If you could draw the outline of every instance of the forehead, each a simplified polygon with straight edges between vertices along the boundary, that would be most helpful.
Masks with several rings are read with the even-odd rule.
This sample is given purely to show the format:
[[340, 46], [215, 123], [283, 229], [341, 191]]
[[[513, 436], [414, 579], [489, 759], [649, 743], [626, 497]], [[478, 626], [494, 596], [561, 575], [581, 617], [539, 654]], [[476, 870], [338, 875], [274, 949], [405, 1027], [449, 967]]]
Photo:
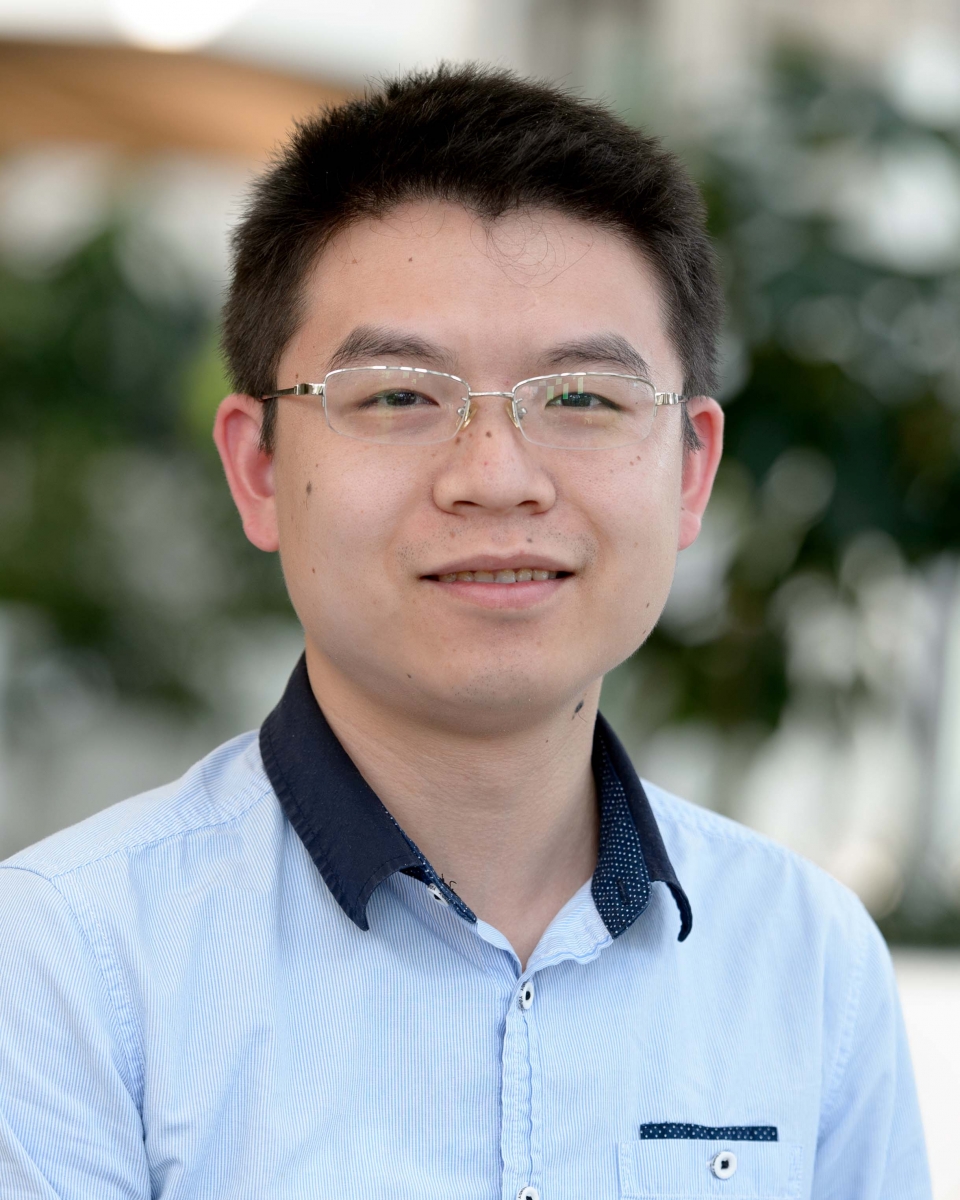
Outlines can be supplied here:
[[357, 327], [374, 326], [407, 331], [449, 350], [452, 368], [465, 370], [496, 354], [505, 371], [526, 371], [544, 346], [612, 334], [629, 342], [660, 375], [676, 375], [680, 367], [665, 332], [661, 291], [657, 276], [638, 248], [617, 232], [549, 210], [517, 210], [494, 220], [482, 218], [458, 204], [439, 201], [406, 203], [380, 218], [359, 220], [338, 233], [321, 252], [304, 284], [302, 325], [284, 358], [307, 356], [325, 366], [337, 346]]

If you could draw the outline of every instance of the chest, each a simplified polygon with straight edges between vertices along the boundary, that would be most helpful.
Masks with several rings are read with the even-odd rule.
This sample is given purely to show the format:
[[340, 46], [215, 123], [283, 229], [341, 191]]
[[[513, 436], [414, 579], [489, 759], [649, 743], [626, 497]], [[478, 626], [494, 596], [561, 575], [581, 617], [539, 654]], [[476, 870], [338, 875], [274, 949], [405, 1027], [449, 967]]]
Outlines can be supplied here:
[[[471, 1198], [515, 1197], [531, 1186], [543, 1200], [577, 1200], [588, 1197], [717, 1197], [800, 1200], [816, 1136], [820, 1090], [817, 1013], [809, 995], [748, 964], [735, 973], [712, 972], [687, 951], [666, 957], [608, 951], [589, 962], [563, 961], [523, 977], [423, 936], [399, 954], [389, 939], [325, 946], [308, 956], [280, 946], [242, 963], [249, 949], [239, 945], [197, 985], [150, 996], [145, 1037], [144, 1127], [156, 1194], [165, 1200], [212, 1193], [240, 1197], [358, 1194], [385, 1200], [418, 1195]], [[755, 1130], [774, 1127], [777, 1141], [761, 1140]]]

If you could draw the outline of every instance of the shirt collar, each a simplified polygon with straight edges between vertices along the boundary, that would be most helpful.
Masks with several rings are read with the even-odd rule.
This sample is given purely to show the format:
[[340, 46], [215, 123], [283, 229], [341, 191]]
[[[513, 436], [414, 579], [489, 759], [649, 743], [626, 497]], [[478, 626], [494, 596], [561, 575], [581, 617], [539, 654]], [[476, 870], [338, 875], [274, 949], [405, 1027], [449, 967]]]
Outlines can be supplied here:
[[[283, 810], [342, 909], [361, 930], [368, 930], [367, 903], [377, 886], [399, 870], [414, 876], [442, 895], [462, 918], [475, 923], [476, 917], [439, 876], [374, 793], [331, 730], [310, 688], [304, 656], [300, 658], [280, 702], [260, 727], [260, 747], [265, 769]], [[646, 794], [624, 749], [603, 716], [597, 715], [592, 761], [601, 813], [600, 849], [591, 889], [598, 911], [613, 938], [627, 930], [648, 905], [652, 882], [663, 882], [670, 888], [681, 915], [680, 941], [689, 935], [693, 919], [689, 901], [674, 872]]]

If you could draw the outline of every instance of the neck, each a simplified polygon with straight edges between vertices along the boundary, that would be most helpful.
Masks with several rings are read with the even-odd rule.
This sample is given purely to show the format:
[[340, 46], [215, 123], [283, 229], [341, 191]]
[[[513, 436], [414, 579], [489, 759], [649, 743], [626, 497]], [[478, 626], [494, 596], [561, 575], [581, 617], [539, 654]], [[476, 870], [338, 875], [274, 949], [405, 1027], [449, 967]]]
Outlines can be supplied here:
[[377, 796], [435, 868], [478, 916], [506, 935], [523, 965], [556, 913], [593, 874], [598, 854], [599, 822], [591, 758], [600, 683], [599, 679], [581, 695], [535, 722], [500, 733], [480, 735], [430, 724], [389, 707], [352, 684], [307, 644], [307, 666], [313, 692], [335, 734]]

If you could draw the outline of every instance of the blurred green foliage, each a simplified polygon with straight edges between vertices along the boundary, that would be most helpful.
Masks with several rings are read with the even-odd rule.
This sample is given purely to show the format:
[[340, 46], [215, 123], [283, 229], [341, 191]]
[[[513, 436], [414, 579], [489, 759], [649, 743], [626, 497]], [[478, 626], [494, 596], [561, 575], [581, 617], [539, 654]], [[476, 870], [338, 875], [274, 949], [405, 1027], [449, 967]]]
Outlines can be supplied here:
[[[656, 714], [657, 721], [702, 717], [726, 729], [750, 722], [773, 728], [791, 696], [781, 599], [790, 580], [813, 571], [832, 579], [841, 597], [850, 582], [841, 567], [858, 534], [886, 535], [908, 563], [920, 563], [960, 546], [960, 275], [954, 246], [938, 257], [935, 244], [897, 239], [898, 195], [888, 196], [891, 173], [943, 162], [960, 177], [958, 132], [928, 129], [897, 110], [874, 82], [813, 54], [793, 50], [780, 55], [750, 118], [691, 149], [708, 202], [726, 280], [729, 320], [726, 455], [717, 492], [737, 509], [740, 530], [712, 597], [686, 620], [664, 620], [639, 659], [652, 678], [660, 678], [667, 701]], [[891, 228], [888, 244], [866, 237], [884, 219]]]
[[960, 910], [955, 907], [923, 912], [919, 916], [912, 914], [909, 908], [901, 906], [878, 922], [881, 931], [889, 944], [902, 946], [907, 945], [943, 948], [954, 948], [960, 946]]
[[209, 313], [185, 291], [171, 297], [143, 295], [124, 268], [124, 231], [116, 226], [52, 269], [27, 275], [0, 265], [0, 602], [29, 619], [41, 641], [60, 647], [76, 670], [121, 692], [188, 705], [200, 702], [193, 667], [200, 647], [219, 621], [285, 606], [275, 564], [245, 547], [210, 441], [212, 414], [225, 387]]

